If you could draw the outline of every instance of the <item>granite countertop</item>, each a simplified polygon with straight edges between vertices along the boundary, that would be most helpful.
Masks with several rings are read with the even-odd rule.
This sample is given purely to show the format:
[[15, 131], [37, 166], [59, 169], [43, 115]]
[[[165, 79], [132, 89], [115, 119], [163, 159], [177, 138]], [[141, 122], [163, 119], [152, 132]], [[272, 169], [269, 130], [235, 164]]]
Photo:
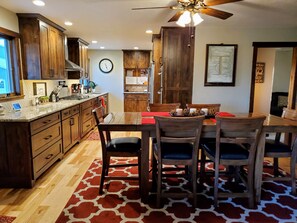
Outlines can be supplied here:
[[105, 94], [107, 94], [107, 92], [103, 92], [105, 93], [97, 94], [88, 94], [89, 97], [84, 99], [76, 100], [66, 100], [62, 99], [57, 102], [49, 102], [41, 105], [25, 107], [20, 110], [22, 111], [17, 111], [5, 112], [2, 114], [0, 114], [0, 122], [29, 122], [51, 114], [62, 110], [82, 103]]
[[124, 94], [150, 94], [150, 92], [138, 91], [140, 92], [134, 91], [136, 92], [126, 92], [128, 91], [124, 92]]

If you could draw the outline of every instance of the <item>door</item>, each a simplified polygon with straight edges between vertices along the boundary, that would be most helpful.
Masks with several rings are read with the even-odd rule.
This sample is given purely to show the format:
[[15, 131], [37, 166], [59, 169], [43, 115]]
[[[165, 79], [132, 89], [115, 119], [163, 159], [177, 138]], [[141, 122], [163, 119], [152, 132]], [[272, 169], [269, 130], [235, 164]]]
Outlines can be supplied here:
[[[253, 62], [252, 69], [251, 82], [250, 101], [249, 112], [254, 112], [255, 90], [256, 69], [256, 65], [258, 56], [258, 52], [259, 48], [285, 48], [289, 47], [293, 48], [292, 61], [292, 63], [290, 75], [290, 81], [288, 91], [288, 108], [295, 109], [296, 94], [297, 82], [297, 42], [254, 42], [253, 45], [254, 49], [253, 54]], [[267, 97], [270, 98], [270, 91]]]

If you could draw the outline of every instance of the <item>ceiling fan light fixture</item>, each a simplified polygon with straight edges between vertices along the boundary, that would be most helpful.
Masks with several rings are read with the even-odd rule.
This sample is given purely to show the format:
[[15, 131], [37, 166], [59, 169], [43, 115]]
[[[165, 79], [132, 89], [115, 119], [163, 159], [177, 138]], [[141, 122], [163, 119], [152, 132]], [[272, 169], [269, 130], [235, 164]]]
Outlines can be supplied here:
[[199, 24], [204, 21], [200, 16], [199, 13], [194, 13], [192, 16], [192, 18], [194, 26], [198, 25]]
[[185, 25], [190, 23], [191, 21], [191, 15], [190, 11], [184, 11], [182, 15], [180, 17], [176, 23], [176, 24], [180, 26], [185, 27]]

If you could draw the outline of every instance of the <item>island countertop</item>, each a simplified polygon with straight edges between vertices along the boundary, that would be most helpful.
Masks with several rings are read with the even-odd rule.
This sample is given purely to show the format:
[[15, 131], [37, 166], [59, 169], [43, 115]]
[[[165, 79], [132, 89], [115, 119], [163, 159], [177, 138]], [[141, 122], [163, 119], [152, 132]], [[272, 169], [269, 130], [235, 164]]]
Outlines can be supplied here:
[[4, 112], [4, 113], [0, 115], [0, 122], [29, 122], [59, 111], [80, 104], [84, 102], [101, 96], [108, 93], [104, 92], [100, 94], [88, 94], [89, 97], [87, 98], [82, 99], [78, 100], [68, 100], [62, 99], [57, 102], [50, 102], [43, 104], [35, 106], [30, 106], [22, 108], [20, 111], [16, 111]]

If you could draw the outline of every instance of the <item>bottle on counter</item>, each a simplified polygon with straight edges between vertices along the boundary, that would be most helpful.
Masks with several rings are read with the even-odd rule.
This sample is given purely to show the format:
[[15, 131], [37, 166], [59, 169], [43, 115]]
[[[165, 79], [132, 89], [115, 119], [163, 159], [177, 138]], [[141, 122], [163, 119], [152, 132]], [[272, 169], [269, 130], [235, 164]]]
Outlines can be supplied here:
[[56, 102], [56, 95], [54, 94], [52, 94], [51, 100], [52, 102]]

